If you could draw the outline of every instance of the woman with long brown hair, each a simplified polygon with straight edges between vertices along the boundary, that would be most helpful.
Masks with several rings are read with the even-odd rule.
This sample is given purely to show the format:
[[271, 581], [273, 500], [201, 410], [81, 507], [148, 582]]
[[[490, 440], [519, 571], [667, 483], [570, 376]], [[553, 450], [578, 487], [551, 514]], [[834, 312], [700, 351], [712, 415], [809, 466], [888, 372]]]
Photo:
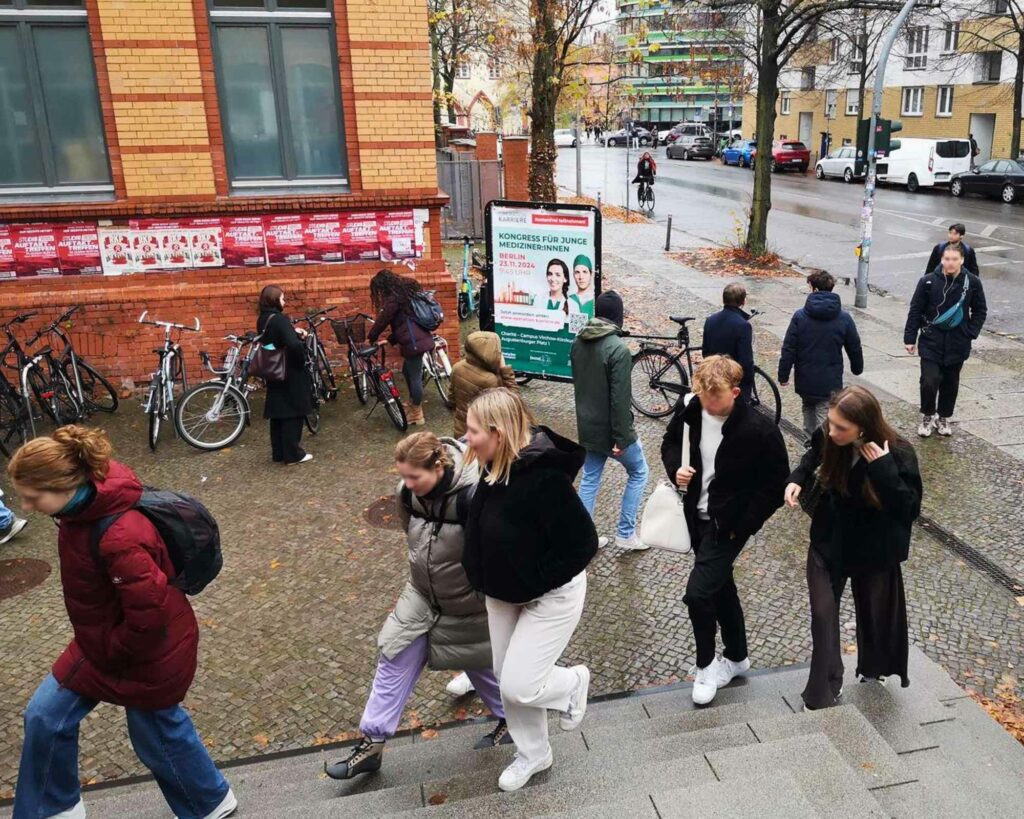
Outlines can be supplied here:
[[914, 449], [885, 421], [879, 401], [865, 388], [851, 385], [830, 398], [827, 422], [812, 435], [811, 446], [789, 479], [784, 500], [792, 508], [816, 480], [822, 492], [812, 512], [807, 570], [811, 612], [812, 656], [809, 680], [802, 696], [808, 710], [832, 706], [842, 694], [843, 666], [840, 639], [839, 608], [847, 577], [851, 582], [856, 615], [858, 652], [857, 673], [863, 680], [899, 676], [902, 687], [908, 687], [908, 627], [901, 565], [908, 557], [913, 522], [921, 512], [922, 482]]

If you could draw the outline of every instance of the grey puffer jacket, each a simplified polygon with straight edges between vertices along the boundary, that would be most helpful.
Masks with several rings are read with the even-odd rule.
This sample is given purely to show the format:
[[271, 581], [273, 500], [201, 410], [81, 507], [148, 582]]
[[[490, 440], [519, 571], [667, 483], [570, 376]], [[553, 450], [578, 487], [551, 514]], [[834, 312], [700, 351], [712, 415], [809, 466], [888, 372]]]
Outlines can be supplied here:
[[401, 502], [401, 483], [396, 494], [398, 513], [407, 534], [409, 553], [410, 577], [378, 637], [378, 649], [390, 660], [423, 634], [427, 634], [429, 647], [428, 662], [431, 669], [453, 669], [457, 670], [491, 668], [492, 660], [484, 596], [473, 589], [462, 566], [464, 530], [458, 520], [457, 501], [458, 492], [479, 482], [478, 465], [465, 463], [466, 446], [452, 438], [441, 438], [454, 463], [452, 483], [442, 497], [430, 501], [411, 495], [412, 516]]

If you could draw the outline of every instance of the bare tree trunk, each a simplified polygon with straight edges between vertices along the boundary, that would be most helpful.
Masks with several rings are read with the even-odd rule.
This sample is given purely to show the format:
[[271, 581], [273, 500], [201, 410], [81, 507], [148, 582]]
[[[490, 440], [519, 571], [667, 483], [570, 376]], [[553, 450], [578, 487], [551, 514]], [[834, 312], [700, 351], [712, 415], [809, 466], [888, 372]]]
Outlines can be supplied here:
[[553, 135], [560, 84], [555, 62], [556, 28], [552, 4], [552, 0], [534, 0], [534, 53], [532, 79], [531, 122], [530, 130], [531, 136], [528, 187], [531, 201], [557, 202], [557, 193], [554, 179], [557, 156]]
[[1022, 106], [1022, 94], [1024, 94], [1024, 32], [1018, 31], [1018, 46], [1016, 56], [1016, 67], [1013, 86], [1013, 102], [1012, 125], [1010, 144], [1010, 157], [1015, 159], [1021, 155], [1021, 128]]
[[435, 27], [431, 25], [429, 33], [430, 37], [431, 53], [432, 85], [433, 111], [433, 117], [436, 147], [440, 148], [442, 144], [441, 101], [441, 81], [438, 34]]
[[771, 179], [772, 147], [776, 114], [776, 104], [779, 93], [779, 73], [777, 44], [779, 35], [778, 17], [766, 17], [763, 27], [760, 63], [757, 83], [756, 116], [757, 152], [754, 173], [754, 184], [749, 223], [745, 246], [751, 255], [762, 255], [767, 249], [767, 225], [771, 204]]

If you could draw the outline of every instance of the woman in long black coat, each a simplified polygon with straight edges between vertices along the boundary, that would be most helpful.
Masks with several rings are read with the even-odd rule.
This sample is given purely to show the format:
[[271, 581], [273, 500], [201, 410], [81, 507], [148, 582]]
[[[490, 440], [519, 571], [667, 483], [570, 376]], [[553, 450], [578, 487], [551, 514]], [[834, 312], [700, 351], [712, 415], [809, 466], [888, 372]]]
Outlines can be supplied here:
[[921, 514], [922, 482], [914, 449], [886, 423], [877, 399], [866, 389], [853, 385], [831, 397], [827, 422], [812, 434], [812, 445], [790, 477], [785, 496], [788, 506], [795, 507], [801, 494], [810, 489], [816, 477], [822, 492], [812, 514], [807, 570], [812, 622], [812, 659], [808, 683], [802, 695], [806, 707], [811, 710], [834, 705], [842, 692], [843, 664], [840, 643], [839, 604], [848, 577], [851, 581], [856, 614], [858, 655], [857, 674], [869, 680], [898, 675], [904, 688], [908, 686], [908, 627], [901, 564], [908, 558], [913, 521]]
[[264, 415], [270, 422], [270, 433], [273, 461], [286, 464], [303, 463], [312, 460], [313, 456], [303, 450], [300, 444], [305, 417], [313, 410], [311, 383], [305, 365], [304, 330], [295, 328], [283, 311], [285, 299], [282, 289], [275, 285], [267, 285], [261, 292], [259, 305], [260, 313], [256, 331], [262, 333], [261, 344], [288, 351], [285, 381], [268, 383]]

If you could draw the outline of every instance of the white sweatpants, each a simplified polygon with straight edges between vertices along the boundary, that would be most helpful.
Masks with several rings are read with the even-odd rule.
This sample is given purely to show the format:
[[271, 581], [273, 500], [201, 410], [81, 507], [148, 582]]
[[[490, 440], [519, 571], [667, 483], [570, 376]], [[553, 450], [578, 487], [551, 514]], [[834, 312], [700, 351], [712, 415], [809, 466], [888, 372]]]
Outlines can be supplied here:
[[498, 679], [508, 727], [520, 757], [531, 763], [542, 759], [549, 750], [547, 710], [566, 711], [578, 683], [577, 674], [555, 664], [564, 651], [580, 620], [586, 595], [587, 580], [585, 570], [568, 583], [524, 604], [513, 604], [486, 597], [494, 672]]

